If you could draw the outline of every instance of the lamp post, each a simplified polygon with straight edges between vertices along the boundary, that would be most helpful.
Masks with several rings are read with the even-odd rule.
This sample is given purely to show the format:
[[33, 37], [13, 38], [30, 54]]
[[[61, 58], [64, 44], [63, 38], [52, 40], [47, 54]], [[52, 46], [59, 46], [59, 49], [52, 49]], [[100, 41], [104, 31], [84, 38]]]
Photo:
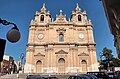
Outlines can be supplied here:
[[23, 65], [24, 53], [21, 53], [20, 57], [21, 61], [21, 66], [22, 72], [23, 74]]
[[[7, 32], [6, 36], [7, 40], [11, 42], [12, 43], [16, 43], [18, 40], [19, 42], [19, 40], [21, 36], [18, 28], [17, 29], [17, 25], [11, 22], [5, 21], [7, 20], [2, 20], [0, 17], [0, 24], [2, 24], [6, 26], [9, 25], [13, 25], [13, 28]], [[4, 39], [0, 39], [0, 72], [1, 70], [1, 62], [3, 59], [4, 52], [6, 43], [6, 40]]]
[[[5, 20], [2, 20], [0, 17], [0, 24], [2, 24], [6, 26], [9, 25], [13, 25], [14, 27], [10, 30], [7, 32], [6, 36], [8, 41], [12, 42], [10, 43], [14, 43], [18, 41], [19, 41], [20, 37], [21, 36], [18, 28], [17, 29], [17, 25], [11, 22], [9, 22]], [[0, 52], [0, 56], [3, 56], [1, 57], [0, 57], [0, 61], [4, 60], [3, 59], [4, 52], [6, 41], [5, 39], [0, 39], [0, 50], [3, 50], [1, 51]]]

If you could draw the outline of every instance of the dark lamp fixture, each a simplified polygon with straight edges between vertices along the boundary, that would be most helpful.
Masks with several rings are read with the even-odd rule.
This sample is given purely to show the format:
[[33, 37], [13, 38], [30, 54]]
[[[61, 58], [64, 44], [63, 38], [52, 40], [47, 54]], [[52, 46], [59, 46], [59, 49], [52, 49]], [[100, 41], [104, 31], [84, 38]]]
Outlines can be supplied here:
[[18, 42], [21, 36], [19, 30], [16, 25], [16, 24], [9, 22], [5, 21], [7, 20], [2, 20], [0, 17], [0, 23], [2, 23], [4, 25], [10, 25], [10, 24], [14, 26], [11, 30], [8, 31], [6, 36], [8, 41], [12, 42], [13, 43], [17, 42], [17, 40]]

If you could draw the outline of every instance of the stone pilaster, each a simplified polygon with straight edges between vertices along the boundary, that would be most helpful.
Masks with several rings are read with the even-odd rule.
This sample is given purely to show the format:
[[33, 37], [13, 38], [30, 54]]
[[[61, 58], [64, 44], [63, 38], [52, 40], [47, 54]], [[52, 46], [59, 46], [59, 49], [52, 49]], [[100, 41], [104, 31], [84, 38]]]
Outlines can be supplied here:
[[88, 39], [88, 43], [93, 43], [94, 45], [94, 41], [93, 30], [92, 25], [88, 25], [87, 28], [87, 33]]

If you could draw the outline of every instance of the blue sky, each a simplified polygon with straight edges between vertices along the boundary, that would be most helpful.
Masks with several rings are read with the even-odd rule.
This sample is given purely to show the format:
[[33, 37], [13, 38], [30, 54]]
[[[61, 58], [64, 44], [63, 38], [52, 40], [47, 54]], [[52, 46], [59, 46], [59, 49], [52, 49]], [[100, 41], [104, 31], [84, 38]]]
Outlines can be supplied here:
[[[19, 60], [19, 57], [21, 54], [22, 53], [26, 54], [26, 45], [28, 40], [29, 26], [31, 20], [34, 19], [34, 15], [36, 11], [40, 11], [41, 8], [43, 3], [47, 4], [46, 5], [47, 11], [49, 10], [52, 17], [55, 19], [56, 14], [59, 14], [59, 10], [62, 10], [64, 15], [65, 13], [67, 17], [67, 19], [70, 18], [70, 17], [72, 10], [75, 10], [76, 4], [77, 2], [82, 11], [87, 11], [88, 17], [92, 21], [94, 34], [96, 45], [97, 58], [99, 59], [99, 54], [102, 50], [105, 47], [109, 47], [107, 48], [112, 49], [113, 53], [114, 56], [117, 57], [116, 51], [114, 45], [114, 40], [109, 28], [107, 20], [105, 14], [103, 6], [101, 1], [97, 0], [1, 0], [0, 3], [0, 18], [4, 19], [8, 21], [13, 22], [17, 25], [20, 31], [21, 35], [21, 40], [16, 43], [11, 43], [8, 41], [6, 43], [5, 53], [6, 55], [13, 56], [15, 60]], [[11, 25], [7, 26], [2, 26], [4, 25], [0, 24], [0, 38], [8, 40], [6, 39], [6, 34], [12, 27]]]

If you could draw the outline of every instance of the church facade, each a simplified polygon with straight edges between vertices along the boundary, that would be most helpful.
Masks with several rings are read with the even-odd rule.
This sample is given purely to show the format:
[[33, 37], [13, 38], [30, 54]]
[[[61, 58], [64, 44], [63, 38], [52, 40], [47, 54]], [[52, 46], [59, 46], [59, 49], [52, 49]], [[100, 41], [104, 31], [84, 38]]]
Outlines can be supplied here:
[[56, 19], [51, 18], [50, 12], [46, 10], [45, 4], [44, 3], [41, 9], [40, 12], [36, 12], [35, 17], [35, 19], [31, 21], [29, 28], [29, 36], [26, 51], [26, 61], [24, 69], [25, 74], [26, 73], [79, 73], [91, 71], [98, 71], [98, 64], [96, 56], [96, 51], [93, 33], [93, 27], [91, 21], [87, 19], [87, 16], [86, 11], [84, 11], [82, 12], [78, 4], [76, 6], [75, 11], [72, 11], [71, 17], [68, 21], [65, 14], [64, 16], [61, 9], [59, 15], [56, 15]]

